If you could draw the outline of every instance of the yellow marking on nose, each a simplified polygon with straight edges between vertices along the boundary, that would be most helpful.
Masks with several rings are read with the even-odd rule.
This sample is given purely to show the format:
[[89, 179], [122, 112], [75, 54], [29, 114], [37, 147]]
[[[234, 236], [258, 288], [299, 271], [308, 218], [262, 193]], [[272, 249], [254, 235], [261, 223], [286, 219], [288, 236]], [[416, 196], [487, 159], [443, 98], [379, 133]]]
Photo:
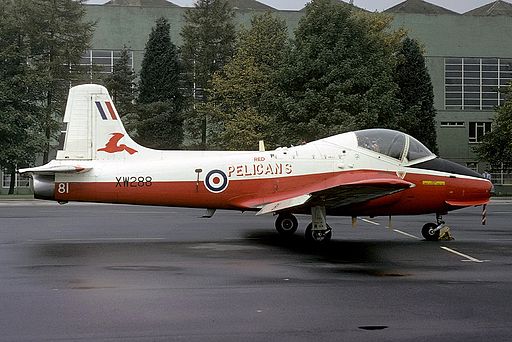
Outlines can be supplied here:
[[445, 186], [445, 181], [437, 181], [426, 180], [422, 181], [423, 186], [424, 185], [441, 186]]

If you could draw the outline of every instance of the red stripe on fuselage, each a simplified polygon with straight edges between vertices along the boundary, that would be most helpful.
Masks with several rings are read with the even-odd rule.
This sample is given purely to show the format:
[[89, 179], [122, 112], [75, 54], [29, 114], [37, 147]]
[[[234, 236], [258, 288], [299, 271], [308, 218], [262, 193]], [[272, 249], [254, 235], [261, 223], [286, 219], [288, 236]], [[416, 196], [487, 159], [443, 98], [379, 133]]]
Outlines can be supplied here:
[[[63, 201], [81, 201], [186, 207], [250, 210], [259, 204], [269, 203], [310, 193], [315, 191], [365, 179], [387, 178], [398, 179], [393, 172], [365, 170], [343, 172], [254, 179], [230, 179], [228, 187], [222, 193], [213, 193], [207, 190], [202, 181], [177, 181], [153, 182], [148, 186], [135, 183], [128, 186], [121, 186], [116, 182], [81, 182], [69, 183], [69, 193], [58, 193], [58, 183], [55, 189], [56, 199]], [[459, 208], [447, 204], [446, 201], [463, 201], [484, 204], [489, 200], [490, 183], [479, 179], [455, 178], [408, 173], [404, 180], [416, 184], [416, 186], [396, 193], [362, 203], [329, 210], [329, 215], [401, 215], [433, 213], [440, 213]], [[425, 179], [431, 184], [444, 181], [444, 185], [423, 185]]]

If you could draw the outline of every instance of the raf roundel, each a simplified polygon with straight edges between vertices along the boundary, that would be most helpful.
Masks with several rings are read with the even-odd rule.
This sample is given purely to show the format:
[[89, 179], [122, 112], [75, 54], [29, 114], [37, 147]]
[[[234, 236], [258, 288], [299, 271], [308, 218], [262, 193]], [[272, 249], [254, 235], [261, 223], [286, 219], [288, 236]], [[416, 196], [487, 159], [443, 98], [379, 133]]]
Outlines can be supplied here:
[[206, 176], [204, 182], [205, 185], [207, 189], [211, 192], [215, 193], [219, 193], [223, 191], [227, 188], [228, 184], [228, 178], [226, 174], [222, 170], [214, 169], [216, 170], [211, 170]]

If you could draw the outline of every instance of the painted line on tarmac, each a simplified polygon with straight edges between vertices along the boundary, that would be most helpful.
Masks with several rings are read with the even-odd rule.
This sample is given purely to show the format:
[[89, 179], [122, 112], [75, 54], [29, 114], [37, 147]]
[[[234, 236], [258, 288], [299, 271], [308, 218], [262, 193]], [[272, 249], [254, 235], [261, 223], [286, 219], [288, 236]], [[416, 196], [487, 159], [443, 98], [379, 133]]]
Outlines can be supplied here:
[[[421, 240], [421, 238], [416, 236], [402, 231], [397, 229], [393, 229], [394, 232], [401, 234], [405, 236], [419, 240]], [[380, 226], [381, 224], [377, 222], [367, 219], [362, 218], [361, 221], [363, 221], [371, 224]], [[390, 228], [392, 227], [386, 226], [386, 228]]]
[[[401, 234], [408, 237], [415, 238], [413, 239], [421, 240], [421, 238], [416, 236], [402, 231], [397, 229], [393, 229], [394, 232]], [[387, 228], [389, 228], [388, 226]]]
[[[466, 259], [461, 261], [465, 261], [481, 263], [491, 261], [489, 260], [480, 260], [452, 249], [444, 246], [441, 246], [440, 248], [451, 253], [461, 256]], [[413, 235], [403, 231], [397, 229], [393, 229], [394, 232], [401, 234], [405, 236], [419, 240], [423, 240], [420, 237]], [[379, 225], [381, 224], [367, 219], [365, 219], [363, 217], [362, 221], [375, 225]], [[391, 228], [388, 226], [386, 226], [386, 228]]]
[[361, 221], [362, 221], [375, 225], [380, 225], [380, 223], [367, 219], [362, 218]]
[[[468, 262], [472, 262], [481, 263], [491, 261], [489, 260], [480, 260], [452, 249], [444, 246], [441, 246], [440, 248], [451, 253], [461, 256], [466, 259], [460, 261]], [[405, 236], [419, 240], [423, 240], [419, 237], [400, 230], [396, 229], [391, 229], [395, 232]], [[375, 225], [379, 225], [381, 224], [367, 219], [361, 219], [362, 221]], [[386, 226], [386, 228], [390, 228], [392, 227]]]
[[489, 260], [480, 260], [470, 256], [457, 251], [450, 248], [444, 246], [440, 246], [440, 248], [444, 250], [455, 254], [459, 256], [466, 258], [466, 259], [460, 261], [467, 261], [481, 263], [491, 261]]

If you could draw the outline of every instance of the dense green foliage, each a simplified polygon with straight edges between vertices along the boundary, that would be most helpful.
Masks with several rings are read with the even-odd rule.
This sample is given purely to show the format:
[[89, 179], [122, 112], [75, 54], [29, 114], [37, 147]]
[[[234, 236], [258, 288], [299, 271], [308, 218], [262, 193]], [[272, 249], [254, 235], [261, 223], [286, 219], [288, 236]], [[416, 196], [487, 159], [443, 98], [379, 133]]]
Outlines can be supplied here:
[[24, 39], [30, 48], [25, 58], [38, 75], [31, 80], [36, 86], [39, 105], [42, 110], [41, 122], [46, 141], [43, 161], [47, 162], [51, 143], [54, 139], [59, 127], [63, 114], [70, 83], [76, 76], [69, 70], [79, 62], [81, 56], [88, 47], [92, 36], [94, 23], [84, 22], [85, 10], [80, 1], [66, 0], [15, 0], [16, 11], [20, 14], [20, 28], [23, 32]]
[[[235, 28], [233, 21], [234, 13], [233, 9], [226, 0], [197, 0], [193, 8], [187, 10], [184, 17], [185, 23], [180, 34], [183, 39], [182, 58], [187, 76], [187, 86], [193, 98], [194, 110], [196, 101], [203, 102], [207, 100], [210, 87], [210, 83], [214, 73], [222, 69], [234, 54]], [[188, 127], [190, 138], [195, 139], [200, 137], [202, 146], [206, 147], [207, 121], [207, 114], [201, 111], [191, 110], [188, 114]]]
[[391, 19], [385, 15], [365, 13], [345, 4], [326, 0], [314, 0], [306, 6], [306, 14], [300, 21], [295, 34], [295, 43], [277, 77], [277, 95], [272, 102], [276, 104], [277, 121], [282, 133], [282, 144], [297, 143], [316, 139], [356, 129], [375, 127], [397, 128], [400, 116], [400, 103], [397, 97], [398, 88], [393, 79], [395, 56], [395, 47], [400, 38], [400, 34], [391, 32], [389, 28]]
[[170, 36], [170, 25], [166, 19], [162, 17], [157, 19], [155, 27], [153, 27], [146, 45], [140, 73], [139, 90], [138, 103], [146, 104], [159, 101], [164, 102], [172, 102], [176, 108], [180, 108], [183, 102], [181, 94], [179, 90], [179, 79], [180, 69], [178, 61], [177, 48], [172, 42]]
[[91, 37], [93, 24], [82, 22], [85, 11], [79, 1], [63, 0], [46, 1], [42, 0], [21, 0], [17, 1], [0, 1], [0, 58], [2, 62], [0, 68], [0, 164], [13, 171], [15, 167], [24, 166], [33, 162], [37, 153], [43, 152], [43, 162], [47, 161], [51, 143], [61, 120], [69, 85], [74, 75], [70, 70], [79, 60], [82, 53], [87, 47]]
[[151, 148], [162, 149], [174, 149], [179, 148], [183, 140], [183, 121], [181, 113], [170, 101], [164, 102], [159, 101], [151, 103], [138, 105], [138, 119], [137, 130], [138, 136], [137, 141], [143, 145]]
[[133, 112], [133, 103], [135, 99], [135, 81], [136, 76], [132, 69], [131, 65], [129, 65], [129, 50], [125, 47], [121, 52], [120, 58], [115, 61], [113, 67], [113, 72], [106, 77], [104, 81], [105, 85], [109, 91], [113, 101], [120, 116], [122, 117]]
[[498, 107], [496, 116], [493, 121], [493, 127], [492, 131], [484, 135], [482, 143], [478, 146], [476, 150], [481, 160], [488, 162], [492, 169], [499, 170], [503, 167], [509, 171], [512, 169], [512, 89], [510, 83], [502, 92], [507, 99], [504, 104]]
[[212, 115], [212, 123], [210, 130], [212, 144], [222, 148], [235, 149], [256, 149], [259, 140], [263, 140], [272, 145], [274, 140], [273, 129], [274, 123], [273, 116], [265, 112], [261, 100], [265, 98], [264, 94], [272, 88], [272, 76], [284, 57], [287, 45], [287, 29], [286, 24], [283, 20], [274, 18], [269, 12], [252, 18], [250, 29], [242, 29], [239, 34], [237, 52], [231, 61], [219, 72], [213, 77], [211, 96], [207, 106], [207, 112]]
[[208, 89], [208, 85], [214, 73], [222, 68], [229, 60], [232, 56], [234, 51], [235, 33], [235, 27], [233, 22], [234, 12], [226, 0], [197, 0], [193, 8], [187, 10], [184, 17], [185, 23], [182, 29], [181, 34], [183, 39], [182, 56], [186, 70], [190, 75], [197, 88]]
[[434, 107], [434, 97], [431, 79], [426, 66], [424, 57], [419, 44], [416, 40], [406, 37], [402, 42], [398, 51], [398, 62], [395, 74], [395, 80], [400, 89], [398, 95], [402, 105], [403, 115], [400, 124], [402, 130], [423, 142], [432, 152], [437, 153], [436, 130], [435, 123], [436, 111]]
[[432, 151], [437, 152], [432, 85], [422, 52], [417, 42], [405, 36], [403, 30], [393, 31], [390, 26], [392, 18], [382, 14], [364, 12], [341, 2], [329, 0], [314, 0], [306, 6], [306, 10], [295, 32], [295, 38], [291, 45], [287, 43], [286, 24], [268, 14], [253, 17], [250, 29], [239, 32], [236, 52], [232, 60], [213, 77], [210, 97], [206, 106], [200, 108], [212, 123], [209, 127], [211, 142], [218, 147], [234, 149], [250, 149], [256, 147], [257, 140], [264, 139], [270, 147], [300, 143], [352, 130], [380, 127], [403, 130], [424, 142]]
[[140, 74], [138, 104], [138, 112], [139, 116], [137, 125], [138, 141], [146, 146], [156, 148], [178, 148], [183, 140], [183, 120], [181, 114], [183, 107], [183, 97], [179, 89], [180, 81], [180, 70], [176, 46], [172, 42], [170, 36], [170, 26], [166, 18], [158, 18], [151, 32], [146, 46]]
[[[8, 2], [0, 2], [0, 128], [0, 165], [10, 173], [12, 179], [17, 166], [26, 166], [34, 161], [37, 153], [42, 151], [43, 138], [37, 131], [39, 108], [35, 106], [33, 94], [37, 92], [32, 83], [34, 77], [33, 72], [23, 57], [28, 54], [29, 47], [26, 43], [20, 26], [21, 22], [14, 6]], [[14, 189], [14, 182], [12, 182], [8, 193], [12, 194]]]

